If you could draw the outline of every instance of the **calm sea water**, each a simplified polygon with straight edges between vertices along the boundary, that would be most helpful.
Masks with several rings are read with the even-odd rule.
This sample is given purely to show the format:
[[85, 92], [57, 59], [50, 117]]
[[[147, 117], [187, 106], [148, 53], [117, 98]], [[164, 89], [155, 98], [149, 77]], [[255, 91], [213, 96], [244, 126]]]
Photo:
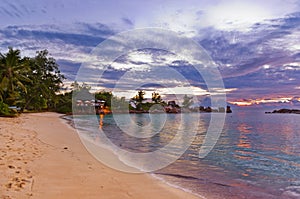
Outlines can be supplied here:
[[[218, 141], [213, 150], [204, 158], [199, 158], [199, 150], [206, 134], [211, 117], [209, 113], [197, 114], [151, 114], [134, 114], [130, 115], [131, 120], [140, 128], [133, 127], [123, 115], [107, 115], [100, 119], [99, 124], [92, 123], [89, 116], [76, 117], [80, 128], [85, 129], [91, 138], [97, 139], [97, 132], [93, 131], [91, 127], [100, 126], [111, 141], [118, 146], [129, 151], [140, 153], [154, 151], [169, 143], [179, 129], [179, 124], [184, 124], [179, 130], [186, 134], [192, 131], [196, 134], [195, 139], [183, 155], [175, 162], [167, 167], [151, 173], [156, 177], [178, 187], [188, 190], [203, 197], [228, 198], [300, 198], [300, 115], [292, 114], [266, 114], [262, 111], [245, 110], [226, 115], [225, 125]], [[133, 134], [141, 137], [154, 132], [159, 132], [148, 138], [134, 138]], [[178, 148], [174, 147], [173, 151], [180, 150], [180, 145]], [[133, 135], [127, 135], [124, 131], [128, 132]]]

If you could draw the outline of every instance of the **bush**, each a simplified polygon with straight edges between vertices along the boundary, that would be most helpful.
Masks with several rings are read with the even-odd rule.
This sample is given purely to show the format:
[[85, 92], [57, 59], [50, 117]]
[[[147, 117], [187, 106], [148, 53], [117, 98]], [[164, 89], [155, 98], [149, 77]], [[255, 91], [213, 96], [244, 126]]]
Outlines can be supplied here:
[[67, 104], [65, 105], [60, 106], [55, 109], [56, 112], [64, 114], [68, 114], [72, 113], [72, 105]]
[[0, 116], [16, 116], [17, 114], [18, 113], [12, 110], [8, 108], [10, 107], [6, 104], [0, 101]]
[[72, 113], [72, 93], [67, 93], [63, 95], [63, 94], [57, 96], [58, 98], [59, 99], [57, 104], [56, 105], [55, 111], [59, 113], [68, 114]]

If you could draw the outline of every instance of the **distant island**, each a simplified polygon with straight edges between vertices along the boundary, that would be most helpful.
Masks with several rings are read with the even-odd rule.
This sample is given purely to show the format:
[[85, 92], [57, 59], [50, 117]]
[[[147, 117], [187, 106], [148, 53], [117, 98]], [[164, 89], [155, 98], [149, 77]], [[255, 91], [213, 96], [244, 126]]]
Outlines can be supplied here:
[[275, 110], [272, 112], [264, 112], [267, 114], [271, 114], [280, 113], [283, 114], [281, 113], [288, 114], [300, 114], [300, 110], [296, 109], [278, 109], [280, 110]]

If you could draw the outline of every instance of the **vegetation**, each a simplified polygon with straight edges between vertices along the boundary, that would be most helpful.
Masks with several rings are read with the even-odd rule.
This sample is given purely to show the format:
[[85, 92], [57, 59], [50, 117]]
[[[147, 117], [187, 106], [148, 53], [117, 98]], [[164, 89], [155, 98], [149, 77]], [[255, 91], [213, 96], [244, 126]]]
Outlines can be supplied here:
[[25, 84], [26, 92], [22, 92], [21, 95], [23, 102], [19, 105], [23, 108], [29, 110], [40, 111], [44, 109], [51, 110], [55, 110], [57, 104], [59, 100], [56, 94], [60, 89], [62, 85], [62, 80], [65, 78], [61, 75], [56, 62], [52, 57], [48, 57], [48, 52], [45, 50], [37, 52], [36, 57], [30, 59], [30, 65], [29, 63], [30, 68], [27, 74], [27, 78], [31, 80]]
[[48, 51], [38, 51], [35, 57], [31, 58], [27, 57], [21, 57], [20, 50], [16, 50], [10, 47], [6, 54], [0, 53], [0, 100], [1, 104], [0, 109], [0, 115], [13, 115], [16, 113], [7, 107], [14, 106], [20, 107], [22, 111], [26, 109], [32, 111], [51, 110], [55, 110], [60, 98], [56, 94], [60, 89], [62, 85], [63, 75], [61, 75], [56, 62], [54, 58], [48, 56]]
[[119, 101], [121, 101], [119, 102], [124, 101], [125, 103], [125, 97], [122, 101], [121, 99], [119, 100], [117, 99], [119, 98], [114, 97], [112, 93], [111, 92], [101, 91], [100, 92], [96, 92], [95, 95], [95, 99], [100, 100], [101, 100], [105, 101], [105, 105], [110, 108], [111, 108], [112, 98], [113, 100], [113, 102], [116, 103]]
[[[139, 90], [136, 96], [132, 98], [131, 97], [132, 103], [133, 101], [136, 106], [136, 108], [131, 106], [129, 106], [130, 111], [136, 111], [140, 112], [140, 111], [144, 112], [148, 112], [149, 111], [151, 107], [155, 109], [156, 108], [152, 105], [159, 104], [163, 106], [166, 106], [166, 104], [162, 99], [159, 93], [157, 92], [153, 92], [152, 95], [152, 104], [151, 102], [147, 102], [143, 103], [144, 100], [145, 102], [144, 94], [145, 96], [145, 91], [141, 90]], [[158, 108], [159, 108], [159, 106], [155, 106]]]
[[[162, 111], [157, 109], [166, 108], [171, 112], [180, 112], [180, 107], [173, 101], [169, 101], [168, 104], [163, 101], [159, 93], [155, 92], [152, 93], [152, 102], [145, 102], [145, 91], [139, 90], [136, 96], [132, 97], [130, 102], [126, 101], [125, 97], [119, 98], [115, 96], [110, 92], [102, 91], [94, 93], [90, 92], [91, 87], [84, 83], [80, 84], [75, 81], [71, 86], [71, 91], [66, 93], [58, 94], [63, 85], [64, 76], [61, 74], [55, 59], [49, 56], [48, 50], [38, 51], [34, 57], [21, 57], [21, 52], [10, 47], [5, 54], [0, 53], [0, 116], [14, 116], [23, 111], [35, 112], [40, 111], [55, 111], [61, 113], [72, 113], [72, 104], [81, 110], [87, 109], [91, 111], [97, 106], [106, 111], [104, 112], [110, 112], [112, 108], [116, 111], [125, 112], [129, 111], [134, 112], [147, 112], [151, 109], [153, 111]], [[193, 103], [192, 97], [183, 96], [182, 110], [192, 111], [191, 106]], [[200, 111], [211, 112], [215, 111], [208, 106], [209, 110], [204, 109], [204, 107], [199, 107]], [[77, 106], [78, 101], [83, 103], [84, 106]], [[217, 112], [225, 112], [224, 107]], [[225, 111], [230, 112], [230, 107]], [[87, 100], [89, 104], [84, 104]], [[152, 106], [158, 104], [161, 106]], [[94, 98], [96, 101], [92, 101]]]
[[14, 50], [11, 48], [9, 48], [9, 52], [4, 55], [0, 53], [0, 75], [1, 79], [0, 84], [0, 91], [1, 95], [0, 100], [1, 98], [2, 102], [10, 105], [15, 105], [20, 99], [20, 95], [21, 91], [25, 93], [27, 92], [27, 90], [24, 84], [24, 82], [29, 82], [30, 80], [26, 75], [29, 69], [29, 60], [30, 59], [26, 58], [21, 59], [19, 50]]
[[162, 100], [160, 94], [156, 92], [153, 92], [152, 95], [152, 100], [154, 103], [158, 103], [162, 102]]
[[55, 111], [57, 111], [59, 113], [67, 114], [71, 114], [72, 112], [72, 92], [68, 92], [64, 94], [60, 94], [56, 97], [58, 98], [58, 102], [57, 102]]
[[141, 103], [145, 100], [144, 95], [145, 95], [145, 91], [141, 90], [139, 90], [137, 95], [132, 98], [132, 100], [134, 100], [139, 103]]
[[59, 112], [60, 113], [71, 114], [72, 112], [72, 104], [76, 104], [76, 100], [78, 99], [85, 100], [89, 100], [95, 97], [90, 93], [90, 91], [91, 87], [85, 83], [81, 83], [83, 84], [81, 86], [76, 80], [75, 82], [71, 84], [71, 91], [66, 93], [57, 95], [58, 98], [58, 102], [56, 106], [55, 111]]
[[6, 104], [0, 101], [0, 116], [14, 116], [16, 113], [12, 110], [8, 108], [10, 107]]
[[193, 103], [193, 99], [192, 101], [193, 97], [189, 97], [186, 95], [184, 95], [183, 99], [183, 103], [182, 104], [183, 108], [188, 108], [186, 109], [190, 108], [190, 107]]

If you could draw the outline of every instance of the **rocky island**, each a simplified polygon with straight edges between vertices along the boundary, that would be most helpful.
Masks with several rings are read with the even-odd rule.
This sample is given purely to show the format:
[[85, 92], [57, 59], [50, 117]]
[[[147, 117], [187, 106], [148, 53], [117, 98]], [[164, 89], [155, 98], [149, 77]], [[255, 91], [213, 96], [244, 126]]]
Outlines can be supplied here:
[[300, 114], [300, 110], [296, 109], [278, 109], [280, 110], [275, 110], [272, 112], [264, 112], [267, 114], [284, 113], [295, 114]]

